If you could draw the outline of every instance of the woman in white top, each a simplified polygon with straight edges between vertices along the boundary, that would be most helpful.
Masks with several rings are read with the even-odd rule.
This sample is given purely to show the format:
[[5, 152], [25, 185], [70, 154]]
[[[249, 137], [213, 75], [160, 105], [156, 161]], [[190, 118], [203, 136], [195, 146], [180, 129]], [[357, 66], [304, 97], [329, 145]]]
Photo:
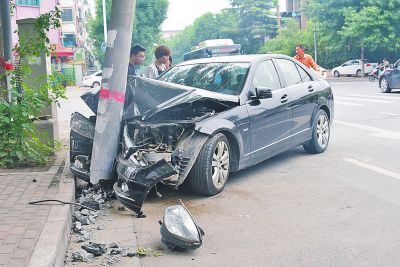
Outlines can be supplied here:
[[155, 62], [148, 66], [146, 74], [146, 77], [149, 78], [156, 79], [160, 74], [166, 70], [166, 64], [168, 64], [169, 56], [171, 55], [171, 51], [170, 50], [167, 46], [161, 45], [156, 48], [154, 54], [155, 52], [155, 58], [156, 58]]

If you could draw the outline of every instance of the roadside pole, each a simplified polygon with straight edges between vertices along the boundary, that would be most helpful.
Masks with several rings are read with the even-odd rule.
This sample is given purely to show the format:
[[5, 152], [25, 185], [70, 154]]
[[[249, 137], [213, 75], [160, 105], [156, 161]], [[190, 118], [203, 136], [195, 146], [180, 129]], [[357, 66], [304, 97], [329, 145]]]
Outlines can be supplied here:
[[108, 180], [112, 178], [113, 165], [117, 152], [119, 133], [125, 97], [131, 40], [135, 9], [136, 4], [136, 0], [113, 0], [109, 26], [105, 59], [105, 64], [102, 73], [102, 81], [99, 99], [97, 114], [90, 172], [90, 179], [91, 183], [96, 184], [101, 180]]
[[[5, 62], [9, 65], [13, 65], [12, 48], [12, 33], [11, 26], [10, 5], [10, 1], [6, 0], [5, 0], [0, 1], [0, 10], [1, 26], [3, 42], [4, 54], [4, 58]], [[11, 92], [11, 88], [10, 77], [7, 76], [7, 82], [6, 80], [7, 86], [7, 90], [8, 90], [6, 98], [7, 102], [11, 103], [12, 97]]]

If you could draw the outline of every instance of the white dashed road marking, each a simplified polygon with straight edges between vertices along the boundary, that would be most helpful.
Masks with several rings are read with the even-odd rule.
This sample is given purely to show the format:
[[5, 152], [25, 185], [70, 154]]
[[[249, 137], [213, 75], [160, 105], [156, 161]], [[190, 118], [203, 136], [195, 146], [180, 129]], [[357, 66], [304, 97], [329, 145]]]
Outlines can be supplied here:
[[339, 101], [335, 101], [335, 104], [343, 105], [352, 106], [362, 106], [363, 104], [358, 103], [354, 103]]
[[371, 170], [384, 175], [400, 180], [400, 174], [395, 172], [390, 171], [386, 169], [360, 161], [355, 159], [349, 158], [344, 158], [343, 160], [345, 161], [361, 167]]
[[375, 103], [392, 103], [392, 101], [381, 100], [371, 99], [364, 99], [353, 97], [346, 97], [336, 96], [335, 99], [347, 100], [356, 101], [368, 102]]
[[367, 130], [375, 133], [369, 134], [369, 135], [395, 140], [400, 140], [400, 132], [389, 130], [387, 130], [379, 128], [360, 124], [352, 123], [338, 120], [334, 120], [334, 124], [338, 124], [344, 126], [352, 127]]

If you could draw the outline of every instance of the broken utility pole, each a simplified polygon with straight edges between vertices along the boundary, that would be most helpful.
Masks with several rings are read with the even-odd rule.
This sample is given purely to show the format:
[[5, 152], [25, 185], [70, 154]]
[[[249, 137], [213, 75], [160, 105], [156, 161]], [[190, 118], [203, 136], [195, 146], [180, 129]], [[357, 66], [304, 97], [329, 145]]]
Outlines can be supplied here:
[[118, 141], [121, 121], [125, 97], [131, 40], [135, 9], [136, 4], [136, 0], [113, 0], [109, 28], [107, 36], [107, 40], [105, 62], [102, 73], [102, 81], [97, 112], [97, 116], [93, 146], [90, 173], [90, 182], [96, 184], [101, 180], [107, 180], [112, 178], [113, 163], [117, 153]]

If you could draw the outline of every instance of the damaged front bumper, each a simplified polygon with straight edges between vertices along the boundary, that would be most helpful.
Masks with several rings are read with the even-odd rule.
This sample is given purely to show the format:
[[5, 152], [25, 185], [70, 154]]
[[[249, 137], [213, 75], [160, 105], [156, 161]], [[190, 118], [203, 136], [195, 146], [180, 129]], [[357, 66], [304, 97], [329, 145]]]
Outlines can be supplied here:
[[145, 166], [136, 165], [129, 160], [125, 160], [120, 156], [117, 164], [118, 180], [114, 185], [114, 191], [117, 198], [123, 205], [133, 211], [140, 216], [143, 214], [141, 208], [146, 197], [150, 190], [159, 182], [164, 179], [178, 174], [178, 172], [169, 164], [163, 159], [151, 165]]

